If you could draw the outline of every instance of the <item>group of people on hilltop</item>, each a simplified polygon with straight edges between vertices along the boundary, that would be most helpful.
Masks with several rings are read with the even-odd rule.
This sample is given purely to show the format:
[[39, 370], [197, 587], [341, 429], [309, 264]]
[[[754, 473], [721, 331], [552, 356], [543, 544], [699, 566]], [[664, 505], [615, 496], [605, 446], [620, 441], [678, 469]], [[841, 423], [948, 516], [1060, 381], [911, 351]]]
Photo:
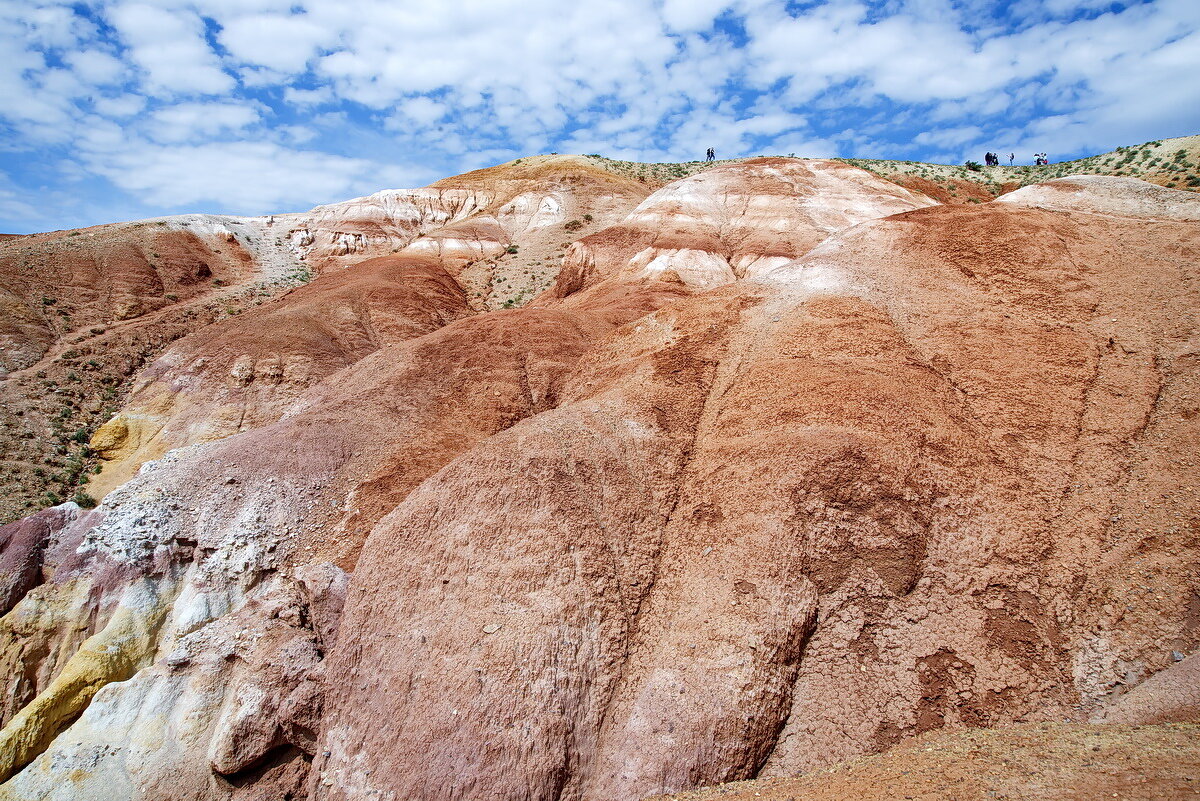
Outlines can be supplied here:
[[[986, 166], [1000, 166], [1000, 156], [996, 153], [990, 151], [985, 154], [985, 162]], [[1035, 165], [1040, 166], [1045, 166], [1049, 164], [1048, 158], [1046, 153], [1039, 153], [1035, 155]], [[710, 147], [706, 150], [706, 163], [715, 161], [715, 152], [714, 148]], [[1010, 153], [1008, 157], [1009, 167], [1013, 166], [1015, 159], [1015, 153]]]
[[[1000, 166], [1000, 158], [998, 154], [989, 151], [985, 155], [985, 162], [986, 166]], [[1035, 155], [1035, 166], [1045, 166], [1049, 164], [1047, 153], [1039, 153]], [[1015, 159], [1015, 153], [1010, 153], [1008, 157], [1009, 162], [1009, 166], [1013, 166]]]

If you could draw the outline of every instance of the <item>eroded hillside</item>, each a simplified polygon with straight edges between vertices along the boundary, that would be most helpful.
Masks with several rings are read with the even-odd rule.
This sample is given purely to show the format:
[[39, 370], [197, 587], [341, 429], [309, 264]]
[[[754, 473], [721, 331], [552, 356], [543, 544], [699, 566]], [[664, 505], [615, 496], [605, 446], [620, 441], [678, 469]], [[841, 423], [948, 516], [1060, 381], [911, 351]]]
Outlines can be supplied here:
[[[201, 242], [212, 278], [177, 293], [180, 261], [136, 263], [137, 291], [63, 293], [70, 322], [32, 314], [8, 335], [21, 356], [4, 388], [115, 329], [151, 331], [164, 316], [246, 298], [132, 367], [111, 412], [100, 406], [66, 454], [101, 464], [94, 510], [63, 503], [0, 529], [1, 621], [0, 798], [631, 800], [729, 781], [791, 777], [882, 752], [920, 736], [938, 752], [927, 775], [959, 775], [960, 730], [1045, 722], [1095, 726], [1047, 731], [1046, 767], [1072, 780], [1082, 772], [1067, 744], [1119, 725], [1194, 721], [1199, 547], [1197, 494], [1200, 196], [1124, 177], [1075, 177], [1034, 184], [980, 204], [947, 204], [842, 162], [772, 158], [717, 164], [659, 187], [589, 157], [535, 157], [408, 191], [385, 192], [306, 213], [220, 222], [230, 233], [200, 238], [198, 222], [166, 221], [173, 238]], [[1132, 738], [1154, 779], [1195, 759], [1170, 728]], [[1018, 735], [987, 735], [975, 750], [1033, 749]], [[35, 281], [14, 302], [39, 312]], [[42, 261], [32, 240], [13, 271]]]
[[[618, 221], [651, 191], [640, 184], [574, 157], [538, 157], [459, 176], [420, 190], [387, 191], [298, 214], [243, 218], [197, 215], [0, 240], [0, 300], [5, 304], [0, 326], [0, 435], [4, 489], [0, 519], [8, 520], [71, 497], [87, 505], [129, 476], [129, 470], [109, 472], [89, 484], [102, 465], [97, 455], [161, 454], [171, 447], [239, 430], [238, 401], [213, 411], [212, 419], [186, 422], [181, 414], [174, 427], [189, 426], [189, 433], [159, 438], [176, 391], [166, 386], [186, 379], [180, 370], [223, 371], [200, 392], [238, 395], [249, 383], [244, 360], [276, 359], [277, 379], [265, 376], [244, 392], [261, 395], [272, 382], [304, 386], [377, 348], [381, 341], [369, 318], [310, 353], [305, 348], [375, 307], [388, 307], [375, 275], [333, 276], [348, 266], [385, 256], [438, 273], [462, 290], [463, 313], [519, 306], [554, 282], [559, 259], [574, 237]], [[243, 353], [215, 344], [217, 361], [198, 351], [227, 337], [250, 339], [261, 333], [264, 340]], [[173, 341], [215, 322], [222, 326], [163, 354]], [[282, 310], [263, 304], [316, 277], [298, 298], [284, 298]], [[97, 428], [124, 406], [123, 416], [88, 444]], [[176, 366], [190, 354], [208, 366]], [[223, 355], [243, 359], [233, 374]], [[292, 346], [271, 344], [271, 337], [296, 340]], [[136, 371], [164, 356], [139, 378]], [[286, 389], [271, 394], [291, 398]]]

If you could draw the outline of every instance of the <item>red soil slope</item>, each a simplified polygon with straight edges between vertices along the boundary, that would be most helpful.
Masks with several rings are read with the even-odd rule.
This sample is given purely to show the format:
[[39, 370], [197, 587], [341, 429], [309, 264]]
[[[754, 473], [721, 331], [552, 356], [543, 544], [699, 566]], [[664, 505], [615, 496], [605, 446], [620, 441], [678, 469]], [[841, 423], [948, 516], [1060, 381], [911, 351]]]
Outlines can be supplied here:
[[124, 410], [97, 430], [90, 444], [110, 465], [93, 483], [94, 492], [101, 493], [129, 479], [141, 464], [179, 446], [217, 439], [275, 421], [313, 384], [385, 346], [430, 333], [448, 322], [471, 313], [460, 286], [439, 266], [399, 255], [366, 260], [354, 269], [321, 276], [275, 303], [251, 310], [221, 326], [211, 326], [178, 342], [141, 375]]
[[[351, 798], [377, 791], [404, 797], [636, 798], [657, 791], [752, 776], [794, 773], [876, 750], [931, 728], [1074, 716], [1171, 661], [1169, 643], [1187, 652], [1196, 645], [1186, 602], [1197, 591], [1194, 493], [1186, 491], [1196, 449], [1194, 340], [1200, 287], [1190, 269], [1200, 242], [1189, 196], [1160, 189], [1135, 217], [1124, 207], [1126, 187], [1105, 185], [1109, 214], [1067, 213], [1010, 204], [922, 210], [859, 226], [755, 284], [737, 284], [672, 306], [632, 326], [590, 355], [567, 383], [558, 406], [485, 441], [422, 485], [373, 530], [355, 572], [332, 670], [317, 798]], [[1132, 591], [1132, 572], [1145, 572], [1155, 594]], [[377, 720], [420, 721], [420, 726], [378, 726]]]
[[1110, 727], [1044, 724], [926, 735], [880, 756], [866, 758], [798, 779], [771, 779], [726, 785], [692, 792], [656, 797], [652, 801], [840, 801], [844, 799], [883, 801], [900, 798], [916, 801], [974, 801], [978, 799], [1060, 799], [1078, 801], [1094, 799], [1182, 799], [1195, 797], [1200, 779], [1200, 727], [1189, 725], [1137, 727]]
[[[1, 533], [12, 611], [0, 621], [4, 683], [0, 765], [10, 798], [44, 798], [51, 787], [129, 797], [369, 799], [633, 799], [739, 779], [791, 777], [878, 752], [944, 728], [912, 791], [948, 791], [967, 780], [954, 730], [1044, 722], [1191, 720], [1195, 699], [1164, 700], [1192, 677], [1200, 586], [1200, 501], [1195, 493], [1200, 217], [1194, 195], [1117, 180], [1067, 181], [1013, 192], [1002, 202], [944, 208], [841, 165], [763, 161], [718, 168], [648, 197], [626, 221], [575, 246], [554, 289], [522, 309], [466, 314], [463, 269], [415, 250], [327, 274], [272, 305], [181, 342], [147, 374], [146, 395], [166, 399], [162, 431], [186, 439], [229, 406], [248, 422], [151, 462], [89, 514], [68, 507]], [[1129, 733], [1100, 729], [1014, 729], [968, 740], [979, 754], [1042, 752], [1048, 793], [1082, 776], [1074, 746], [1101, 730], [1122, 755], [1144, 755], [1148, 771], [1077, 787], [1120, 790], [1143, 777], [1173, 791], [1169, 770], [1195, 763], [1180, 728]], [[1029, 786], [998, 758], [981, 788], [1013, 793]], [[542, 203], [497, 212], [537, 233]], [[893, 771], [886, 764], [827, 787], [851, 792]], [[301, 380], [274, 382], [298, 356], [322, 365]]]

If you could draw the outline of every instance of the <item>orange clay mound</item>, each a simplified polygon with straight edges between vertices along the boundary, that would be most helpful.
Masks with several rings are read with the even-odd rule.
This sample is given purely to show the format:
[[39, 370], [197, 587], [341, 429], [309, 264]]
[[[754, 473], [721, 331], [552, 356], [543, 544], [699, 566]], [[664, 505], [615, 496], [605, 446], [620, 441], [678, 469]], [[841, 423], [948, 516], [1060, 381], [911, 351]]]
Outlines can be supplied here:
[[1043, 724], [925, 735], [881, 756], [866, 758], [796, 779], [770, 779], [724, 785], [691, 792], [656, 797], [651, 801], [819, 801], [912, 799], [916, 801], [974, 801], [986, 799], [1062, 799], [1066, 801], [1090, 801], [1094, 799], [1188, 799], [1200, 794], [1200, 727], [1194, 725], [1115, 727]]

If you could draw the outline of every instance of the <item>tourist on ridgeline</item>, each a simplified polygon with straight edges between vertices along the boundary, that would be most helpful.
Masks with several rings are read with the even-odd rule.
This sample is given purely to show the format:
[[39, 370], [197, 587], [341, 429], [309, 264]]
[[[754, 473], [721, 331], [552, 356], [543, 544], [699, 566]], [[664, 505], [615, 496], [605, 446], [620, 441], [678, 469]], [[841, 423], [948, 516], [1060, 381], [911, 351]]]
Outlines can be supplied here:
[[1012, 166], [1015, 159], [1015, 153], [1010, 152], [1009, 160], [1010, 164], [1010, 168]]

